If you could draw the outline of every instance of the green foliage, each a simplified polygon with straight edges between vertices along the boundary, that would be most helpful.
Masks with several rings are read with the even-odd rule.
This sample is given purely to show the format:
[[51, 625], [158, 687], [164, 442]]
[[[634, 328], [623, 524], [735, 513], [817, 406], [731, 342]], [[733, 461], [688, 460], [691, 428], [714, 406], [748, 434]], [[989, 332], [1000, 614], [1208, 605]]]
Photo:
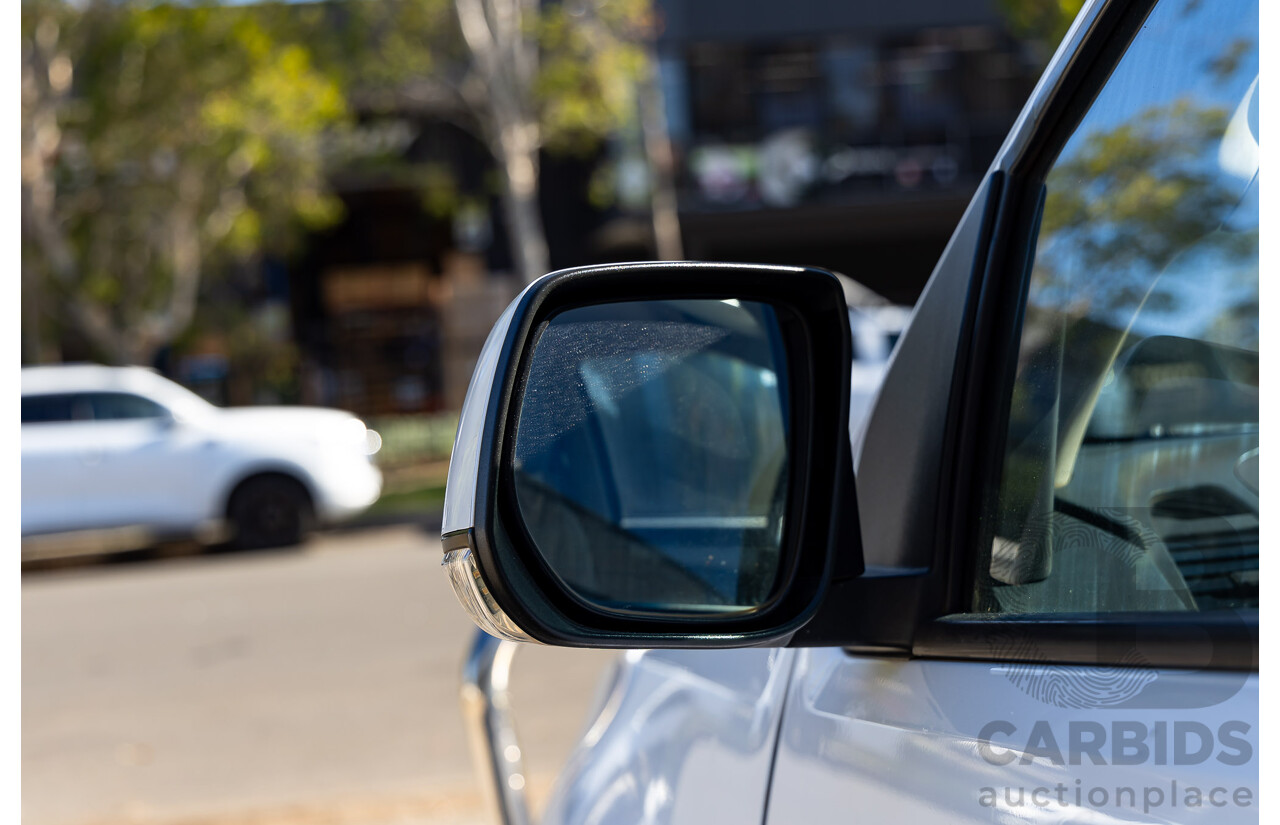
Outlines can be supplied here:
[[648, 64], [644, 44], [647, 35], [649, 4], [643, 0], [607, 0], [593, 4], [589, 16], [583, 4], [548, 4], [535, 24], [542, 58], [534, 86], [541, 124], [549, 147], [563, 152], [582, 153], [595, 149], [601, 139], [633, 121], [637, 110], [635, 90]]
[[[459, 28], [454, 0], [336, 0], [285, 15], [310, 45], [316, 64], [341, 81], [352, 104], [366, 115], [417, 111], [455, 123], [484, 143], [492, 146], [491, 92], [476, 82], [475, 57], [467, 48]], [[527, 108], [545, 146], [552, 152], [583, 155], [595, 151], [603, 140], [634, 122], [636, 112], [635, 87], [646, 67], [645, 45], [652, 26], [650, 0], [581, 0], [545, 4], [523, 23], [523, 33], [538, 55], [535, 76], [523, 79], [528, 95], [517, 103]], [[418, 183], [433, 214], [453, 212], [465, 199], [455, 184], [443, 180], [448, 171], [438, 168], [416, 171], [382, 158], [385, 171], [394, 170], [399, 179]], [[351, 162], [368, 165], [368, 158], [351, 157]], [[488, 197], [492, 192], [466, 193]]]
[[227, 360], [229, 383], [226, 402], [235, 405], [258, 403], [296, 403], [300, 397], [299, 376], [300, 352], [288, 334], [287, 308], [279, 304], [248, 306], [239, 301], [215, 298], [204, 300], [194, 321], [173, 344], [173, 351], [180, 353], [198, 352], [203, 344], [214, 342]]
[[312, 4], [272, 4], [259, 6], [259, 14], [278, 32], [286, 32], [299, 41], [307, 43], [316, 64], [339, 82], [344, 91], [364, 107], [393, 111], [400, 104], [404, 84], [415, 79], [436, 76], [447, 67], [449, 60], [462, 54], [450, 0], [331, 0]]
[[[340, 202], [325, 189], [325, 134], [347, 120], [345, 96], [337, 81], [316, 68], [307, 44], [269, 27], [271, 17], [251, 7], [103, 2], [39, 2], [23, 4], [22, 17], [24, 72], [24, 194], [24, 224], [31, 224], [24, 257], [46, 290], [79, 307], [79, 317], [63, 323], [98, 322], [85, 328], [105, 357], [115, 360], [142, 360], [186, 326], [195, 296], [192, 280], [226, 262], [258, 251], [289, 252], [303, 230], [331, 224], [340, 214]], [[44, 149], [29, 123], [47, 122]]]
[[1083, 0], [999, 0], [999, 5], [1015, 35], [1040, 41], [1052, 51], [1060, 42], [1083, 6]]
[[438, 218], [445, 218], [462, 208], [464, 199], [459, 194], [457, 182], [447, 166], [437, 163], [426, 163], [420, 165], [414, 172], [413, 178], [421, 195], [423, 207], [428, 214]]

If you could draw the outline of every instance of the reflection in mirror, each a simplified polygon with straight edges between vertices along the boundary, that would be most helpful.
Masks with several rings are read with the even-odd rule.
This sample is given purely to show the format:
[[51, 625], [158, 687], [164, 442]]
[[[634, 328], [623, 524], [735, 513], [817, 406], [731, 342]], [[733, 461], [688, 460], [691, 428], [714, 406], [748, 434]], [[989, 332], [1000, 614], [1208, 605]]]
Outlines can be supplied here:
[[567, 310], [552, 317], [542, 330], [532, 356], [519, 415], [514, 460], [514, 488], [519, 511], [531, 539], [555, 575], [578, 597], [601, 608], [655, 612], [722, 613], [756, 608], [768, 599], [778, 574], [788, 482], [788, 420], [785, 351], [775, 310], [766, 304], [734, 300], [674, 300], [613, 303]]

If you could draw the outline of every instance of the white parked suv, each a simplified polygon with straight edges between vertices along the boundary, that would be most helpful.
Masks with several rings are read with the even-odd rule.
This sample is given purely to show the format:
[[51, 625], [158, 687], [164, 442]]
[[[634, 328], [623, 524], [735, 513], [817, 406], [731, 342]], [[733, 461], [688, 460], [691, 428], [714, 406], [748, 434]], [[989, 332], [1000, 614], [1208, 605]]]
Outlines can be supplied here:
[[243, 547], [283, 546], [299, 541], [313, 525], [347, 519], [365, 510], [381, 493], [381, 475], [371, 458], [381, 444], [378, 435], [350, 413], [329, 409], [292, 407], [218, 408], [188, 390], [145, 368], [68, 365], [22, 369], [22, 528], [25, 558], [87, 549], [91, 552], [140, 546], [165, 538], [192, 537], [206, 543], [228, 539]]

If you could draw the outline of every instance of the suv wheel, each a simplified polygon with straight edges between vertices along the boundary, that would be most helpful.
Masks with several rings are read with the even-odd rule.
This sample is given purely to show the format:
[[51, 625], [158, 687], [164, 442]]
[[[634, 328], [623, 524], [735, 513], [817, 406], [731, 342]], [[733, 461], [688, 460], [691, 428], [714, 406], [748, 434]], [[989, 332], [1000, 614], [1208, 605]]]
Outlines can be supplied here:
[[234, 492], [228, 508], [228, 514], [234, 533], [231, 546], [244, 549], [256, 549], [288, 546], [297, 544], [305, 538], [313, 526], [314, 516], [309, 496], [304, 488], [295, 480], [280, 476], [252, 478], [241, 484]]

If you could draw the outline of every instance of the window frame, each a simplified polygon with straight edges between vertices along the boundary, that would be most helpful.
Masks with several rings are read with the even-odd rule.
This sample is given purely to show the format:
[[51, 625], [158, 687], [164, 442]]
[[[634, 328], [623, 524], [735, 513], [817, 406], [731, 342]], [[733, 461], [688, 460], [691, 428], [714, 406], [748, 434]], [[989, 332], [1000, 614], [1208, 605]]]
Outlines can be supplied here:
[[[1043, 200], [1043, 184], [1058, 155], [1085, 117], [1159, 0], [1148, 0], [1131, 5], [1111, 2], [1098, 13], [1057, 86], [1050, 91], [1040, 120], [1022, 122], [1008, 144], [1017, 148], [1005, 165], [997, 216], [990, 235], [978, 245], [987, 263], [971, 287], [977, 294], [962, 329], [953, 395], [949, 409], [937, 523], [937, 572], [945, 584], [937, 613], [918, 627], [912, 646], [912, 655], [984, 661], [1028, 661], [1027, 648], [1034, 650], [1034, 662], [1046, 664], [1132, 665], [1141, 638], [1141, 656], [1150, 666], [1215, 670], [1257, 670], [1258, 610], [1159, 613], [980, 615], [966, 614], [981, 558], [982, 516], [994, 506], [1002, 467], [1016, 365]], [[994, 651], [989, 640], [1002, 633], [1014, 633], [1028, 644], [1017, 650]], [[1210, 640], [1210, 657], [1188, 640]]]

